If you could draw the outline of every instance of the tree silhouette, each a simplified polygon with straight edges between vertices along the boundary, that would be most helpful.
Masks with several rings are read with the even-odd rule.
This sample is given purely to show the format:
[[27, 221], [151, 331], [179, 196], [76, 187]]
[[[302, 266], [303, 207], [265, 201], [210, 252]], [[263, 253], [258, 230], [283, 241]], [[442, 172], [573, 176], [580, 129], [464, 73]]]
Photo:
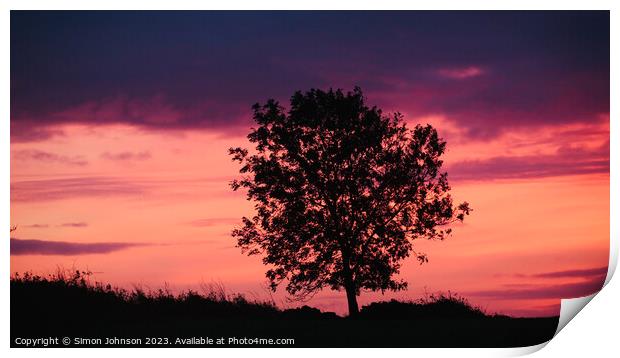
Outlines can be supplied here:
[[429, 124], [408, 129], [401, 114], [384, 115], [380, 109], [366, 107], [361, 89], [356, 87], [353, 92], [311, 90], [305, 93], [297, 92], [292, 96], [288, 113], [275, 100], [253, 105], [253, 117], [258, 126], [247, 137], [256, 146], [252, 155], [246, 148], [231, 148], [229, 152], [241, 165], [243, 177], [230, 183], [233, 190], [247, 188], [247, 199], [255, 202], [256, 215], [251, 218], [243, 217], [243, 226], [232, 231], [238, 246], [249, 255], [264, 254], [263, 263], [272, 267], [265, 273], [274, 292], [279, 283], [287, 281], [286, 289], [294, 298], [303, 299], [326, 287], [336, 290], [345, 289], [350, 317], [358, 313], [357, 297], [362, 289], [376, 291], [406, 289], [407, 282], [396, 278], [404, 258], [413, 255], [421, 263], [428, 261], [425, 254], [414, 250], [413, 240], [422, 238], [443, 240], [451, 231], [446, 225], [457, 220], [462, 221], [471, 210], [466, 202], [454, 207], [446, 174], [440, 171], [446, 144]]

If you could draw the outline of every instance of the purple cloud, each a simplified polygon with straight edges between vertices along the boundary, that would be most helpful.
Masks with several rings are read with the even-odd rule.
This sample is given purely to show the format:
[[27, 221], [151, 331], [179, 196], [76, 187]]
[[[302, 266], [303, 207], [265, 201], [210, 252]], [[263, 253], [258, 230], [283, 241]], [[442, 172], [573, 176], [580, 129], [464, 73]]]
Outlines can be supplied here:
[[503, 156], [480, 160], [462, 161], [447, 165], [447, 171], [451, 179], [456, 181], [477, 180], [514, 179], [536, 178], [558, 176], [599, 173], [600, 174], [609, 173], [610, 168], [609, 155], [609, 141], [602, 146], [592, 150], [577, 148], [561, 148], [553, 155]]
[[47, 228], [50, 226], [47, 224], [31, 224], [29, 225], [25, 225], [22, 227], [29, 228]]
[[126, 151], [122, 152], [116, 153], [105, 152], [101, 154], [101, 157], [108, 160], [117, 161], [135, 161], [133, 160], [139, 161], [146, 160], [151, 158], [151, 154], [147, 151], [139, 152], [133, 152]]
[[53, 137], [61, 137], [65, 135], [64, 131], [56, 128], [52, 125], [46, 124], [36, 120], [23, 120], [18, 122], [11, 120], [10, 123], [10, 139], [12, 143], [34, 142], [47, 140]]
[[[138, 12], [126, 13], [64, 12], [44, 13], [12, 12], [11, 71], [11, 136], [14, 141], [40, 140], [56, 134], [57, 125], [67, 123], [101, 124], [122, 123], [154, 130], [211, 129], [226, 133], [245, 132], [250, 124], [250, 105], [273, 97], [285, 104], [293, 91], [313, 88], [350, 88], [360, 84], [371, 102], [388, 111], [398, 110], [416, 116], [440, 113], [466, 131], [471, 138], [488, 139], [508, 129], [600, 120], [598, 114], [609, 112], [609, 11], [555, 12], [448, 12], [265, 12]], [[73, 36], [65, 36], [68, 22], [76, 29]], [[133, 42], [128, 43], [127, 33], [133, 33]], [[171, 34], [170, 25], [178, 30]]]
[[557, 304], [545, 305], [541, 305], [535, 306], [529, 309], [510, 308], [509, 316], [516, 317], [543, 317], [547, 316], [550, 317], [554, 316], [558, 316], [560, 312], [560, 303], [559, 300]]
[[147, 186], [143, 183], [138, 183], [125, 179], [106, 177], [76, 177], [71, 178], [40, 180], [29, 180], [12, 182], [10, 192], [12, 201], [43, 201], [58, 200], [67, 198], [100, 196], [104, 197], [111, 196], [141, 195], [147, 191]]
[[134, 247], [148, 245], [143, 243], [126, 243], [112, 242], [90, 243], [83, 243], [56, 241], [32, 240], [26, 240], [10, 238], [10, 255], [65, 255], [105, 254]]
[[604, 278], [594, 279], [582, 282], [562, 284], [552, 285], [537, 285], [530, 288], [525, 288], [471, 291], [464, 293], [466, 296], [486, 298], [501, 300], [536, 299], [556, 299], [582, 297], [597, 292], [602, 288], [604, 282]]
[[62, 227], [66, 227], [81, 228], [86, 227], [89, 225], [85, 222], [68, 222], [70, 223], [64, 223], [59, 225]]
[[594, 276], [603, 276], [603, 278], [607, 275], [608, 267], [600, 267], [598, 268], [585, 269], [575, 270], [570, 270], [550, 272], [540, 273], [531, 276], [541, 278], [588, 278]]
[[475, 66], [467, 66], [469, 67], [453, 68], [447, 68], [439, 69], [437, 72], [439, 75], [445, 78], [458, 80], [462, 80], [466, 79], [481, 76], [486, 72], [482, 68]]
[[83, 157], [79, 156], [71, 156], [73, 157], [37, 150], [21, 150], [12, 152], [12, 156], [14, 160], [22, 161], [29, 160], [33, 160], [43, 162], [51, 162], [64, 164], [74, 166], [84, 166], [88, 164], [88, 163]]

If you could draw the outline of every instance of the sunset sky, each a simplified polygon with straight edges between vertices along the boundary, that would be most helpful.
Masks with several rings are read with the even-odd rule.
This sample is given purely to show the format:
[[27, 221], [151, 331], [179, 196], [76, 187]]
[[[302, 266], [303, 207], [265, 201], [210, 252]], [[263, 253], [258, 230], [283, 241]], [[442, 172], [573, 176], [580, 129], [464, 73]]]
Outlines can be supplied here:
[[[11, 12], [11, 223], [18, 226], [11, 239], [11, 272], [55, 273], [57, 267], [87, 269], [95, 272], [92, 279], [124, 287], [197, 289], [201, 283], [222, 282], [229, 291], [267, 300], [265, 268], [258, 256], [247, 257], [240, 252], [229, 232], [254, 208], [241, 192], [233, 192], [227, 184], [238, 175], [238, 167], [226, 153], [230, 146], [250, 146], [245, 137], [252, 126], [251, 105], [274, 97], [286, 106], [294, 90], [362, 87], [369, 103], [388, 112], [401, 111], [408, 123], [434, 124], [448, 144], [445, 165], [456, 202], [468, 201], [474, 210], [463, 224], [454, 225], [454, 234], [444, 242], [417, 242], [416, 250], [428, 253], [429, 262], [421, 266], [413, 259], [406, 262], [400, 275], [409, 282], [409, 290], [397, 293], [361, 293], [361, 304], [380, 299], [415, 299], [438, 291], [458, 293], [488, 311], [521, 316], [558, 315], [560, 298], [584, 296], [599, 289], [606, 275], [609, 252], [609, 12], [41, 12]], [[340, 313], [347, 312], [344, 292], [323, 291], [305, 304]], [[286, 301], [283, 287], [273, 296], [282, 308], [301, 304]]]

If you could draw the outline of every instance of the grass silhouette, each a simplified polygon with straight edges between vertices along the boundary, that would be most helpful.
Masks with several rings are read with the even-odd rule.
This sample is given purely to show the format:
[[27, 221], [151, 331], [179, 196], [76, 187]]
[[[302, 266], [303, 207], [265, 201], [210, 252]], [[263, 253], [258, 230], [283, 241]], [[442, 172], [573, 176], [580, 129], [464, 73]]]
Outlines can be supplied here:
[[[407, 302], [397, 301], [375, 302], [363, 307], [356, 318], [341, 317], [332, 312], [324, 312], [308, 306], [291, 309], [280, 309], [271, 301], [249, 300], [238, 294], [227, 294], [222, 284], [203, 285], [201, 293], [190, 290], [175, 295], [167, 289], [147, 291], [137, 287], [130, 291], [97, 282], [91, 283], [89, 271], [60, 271], [46, 277], [28, 273], [12, 275], [10, 283], [11, 315], [11, 345], [16, 347], [15, 337], [72, 337], [101, 338], [110, 337], [143, 338], [142, 347], [146, 337], [167, 337], [169, 342], [163, 347], [184, 346], [177, 342], [176, 338], [207, 337], [294, 338], [296, 347], [509, 347], [533, 345], [552, 339], [559, 318], [515, 318], [485, 313], [482, 309], [472, 306], [465, 298], [451, 293], [428, 296], [420, 300]], [[109, 347], [100, 343], [89, 345]]]

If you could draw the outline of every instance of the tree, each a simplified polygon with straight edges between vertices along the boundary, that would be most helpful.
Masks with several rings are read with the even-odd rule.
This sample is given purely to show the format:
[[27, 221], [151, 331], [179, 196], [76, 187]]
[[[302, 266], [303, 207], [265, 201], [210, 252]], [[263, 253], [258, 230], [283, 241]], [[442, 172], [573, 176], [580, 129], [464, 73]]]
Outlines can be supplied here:
[[419, 239], [443, 240], [452, 231], [445, 226], [455, 221], [462, 221], [471, 210], [466, 202], [454, 207], [446, 174], [440, 171], [446, 144], [431, 125], [418, 125], [408, 130], [401, 114], [384, 115], [380, 109], [367, 107], [361, 89], [356, 87], [353, 92], [311, 90], [305, 93], [297, 92], [291, 97], [289, 113], [273, 99], [253, 106], [253, 117], [257, 125], [247, 137], [256, 146], [252, 154], [245, 148], [230, 148], [229, 154], [241, 164], [242, 178], [230, 182], [233, 190], [247, 188], [247, 199], [255, 202], [256, 215], [251, 218], [243, 217], [243, 226], [232, 231], [238, 246], [249, 255], [264, 254], [263, 263], [272, 267], [266, 273], [273, 291], [282, 281], [287, 281], [286, 289], [294, 298], [305, 299], [323, 288], [346, 291], [349, 315], [354, 317], [359, 312], [357, 298], [362, 289], [376, 291], [406, 289], [407, 282], [395, 278], [401, 267], [401, 261], [412, 254], [421, 264], [428, 261], [425, 254], [414, 250], [413, 241]]

